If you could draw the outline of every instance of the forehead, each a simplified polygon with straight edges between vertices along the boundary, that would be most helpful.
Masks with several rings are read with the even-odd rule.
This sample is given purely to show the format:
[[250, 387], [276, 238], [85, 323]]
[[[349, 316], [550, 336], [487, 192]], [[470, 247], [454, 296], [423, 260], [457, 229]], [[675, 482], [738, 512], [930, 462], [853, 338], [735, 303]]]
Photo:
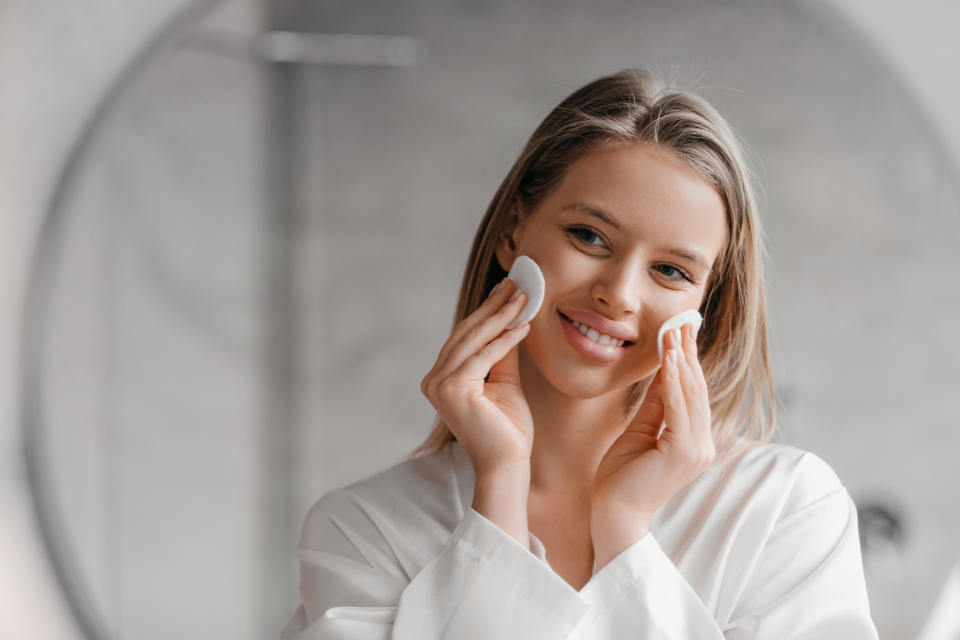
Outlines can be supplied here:
[[541, 205], [552, 216], [584, 216], [584, 205], [609, 214], [617, 222], [617, 231], [667, 243], [694, 245], [710, 257], [718, 255], [726, 236], [726, 214], [722, 198], [710, 183], [674, 152], [647, 143], [604, 147], [588, 152], [569, 167], [560, 184]]

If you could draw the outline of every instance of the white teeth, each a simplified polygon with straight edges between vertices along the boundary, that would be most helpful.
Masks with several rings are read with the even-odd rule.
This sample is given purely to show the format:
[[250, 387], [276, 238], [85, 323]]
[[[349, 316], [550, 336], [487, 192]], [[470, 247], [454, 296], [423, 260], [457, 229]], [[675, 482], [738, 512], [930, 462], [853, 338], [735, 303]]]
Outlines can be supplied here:
[[599, 332], [594, 329], [576, 321], [571, 320], [572, 324], [584, 335], [590, 339], [602, 345], [616, 346], [618, 347], [623, 345], [625, 341], [616, 339], [604, 334], [599, 334]]

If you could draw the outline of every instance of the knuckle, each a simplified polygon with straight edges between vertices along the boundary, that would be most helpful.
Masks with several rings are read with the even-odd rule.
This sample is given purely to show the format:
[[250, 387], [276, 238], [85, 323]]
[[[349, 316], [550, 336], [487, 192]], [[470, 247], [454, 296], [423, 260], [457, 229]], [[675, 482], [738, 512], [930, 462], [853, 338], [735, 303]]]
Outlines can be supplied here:
[[675, 393], [668, 393], [664, 398], [664, 403], [665, 405], [675, 409], [680, 408], [684, 403], [683, 398], [679, 394]]
[[[679, 381], [679, 367], [667, 370], [665, 378], [667, 383], [671, 384], [675, 383]], [[682, 362], [678, 359], [677, 363], [678, 365]]]
[[455, 338], [455, 336], [459, 335], [463, 333], [469, 321], [470, 315], [455, 324], [448, 339], [447, 344]]
[[692, 384], [689, 389], [688, 395], [690, 399], [696, 402], [698, 406], [702, 405], [702, 399], [705, 397], [703, 392], [699, 385]]
[[436, 386], [436, 395], [439, 397], [449, 397], [454, 390], [456, 382], [454, 377], [448, 377], [439, 382]]
[[474, 326], [469, 329], [464, 336], [464, 341], [472, 341], [478, 338], [481, 332], [480, 326]]

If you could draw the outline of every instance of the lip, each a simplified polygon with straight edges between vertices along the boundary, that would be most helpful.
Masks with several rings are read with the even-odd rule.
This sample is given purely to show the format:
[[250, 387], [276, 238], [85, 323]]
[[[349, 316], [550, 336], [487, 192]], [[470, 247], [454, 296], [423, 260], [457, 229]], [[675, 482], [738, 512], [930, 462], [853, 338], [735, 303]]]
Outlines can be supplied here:
[[558, 317], [562, 325], [564, 334], [571, 346], [580, 354], [588, 358], [602, 362], [612, 362], [618, 360], [630, 346], [600, 345], [582, 334], [562, 313], [558, 311]]
[[590, 326], [602, 334], [633, 343], [637, 342], [638, 336], [629, 328], [623, 325], [609, 320], [594, 312], [580, 309], [562, 308], [557, 310], [569, 318], [583, 324]]

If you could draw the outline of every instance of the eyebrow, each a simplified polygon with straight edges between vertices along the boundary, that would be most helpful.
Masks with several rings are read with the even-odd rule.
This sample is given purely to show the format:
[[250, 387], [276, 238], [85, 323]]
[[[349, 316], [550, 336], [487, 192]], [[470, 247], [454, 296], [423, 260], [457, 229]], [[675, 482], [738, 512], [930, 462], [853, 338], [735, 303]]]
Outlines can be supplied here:
[[[562, 210], [569, 210], [578, 211], [596, 218], [602, 221], [613, 228], [618, 230], [622, 228], [621, 223], [611, 214], [595, 207], [581, 202], [573, 202], [562, 207]], [[688, 249], [676, 247], [666, 248], [667, 252], [682, 258], [684, 258], [697, 264], [709, 272], [712, 268], [705, 258], [699, 253]]]

